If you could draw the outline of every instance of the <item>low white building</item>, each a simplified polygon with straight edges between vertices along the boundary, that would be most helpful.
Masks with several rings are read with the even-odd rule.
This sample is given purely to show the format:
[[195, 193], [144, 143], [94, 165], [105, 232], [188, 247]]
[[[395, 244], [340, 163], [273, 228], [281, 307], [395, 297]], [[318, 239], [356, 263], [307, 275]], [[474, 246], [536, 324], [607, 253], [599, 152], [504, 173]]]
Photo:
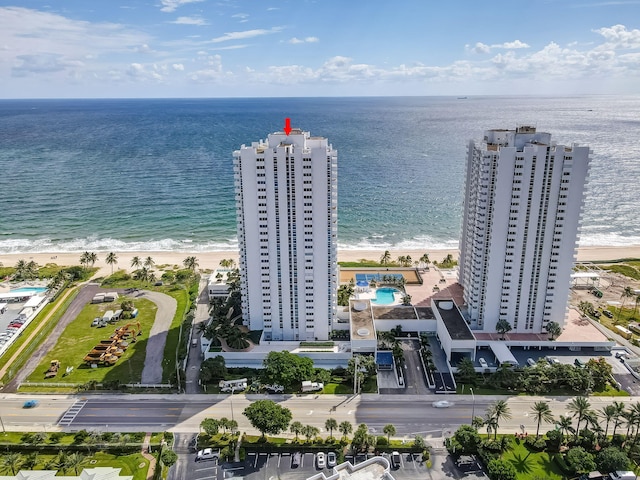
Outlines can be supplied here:
[[85, 468], [79, 476], [58, 476], [56, 470], [38, 470], [34, 471], [24, 470], [20, 470], [16, 475], [4, 476], [0, 476], [0, 480], [132, 480], [134, 476], [120, 476], [121, 468], [103, 467], [96, 467], [94, 468]]

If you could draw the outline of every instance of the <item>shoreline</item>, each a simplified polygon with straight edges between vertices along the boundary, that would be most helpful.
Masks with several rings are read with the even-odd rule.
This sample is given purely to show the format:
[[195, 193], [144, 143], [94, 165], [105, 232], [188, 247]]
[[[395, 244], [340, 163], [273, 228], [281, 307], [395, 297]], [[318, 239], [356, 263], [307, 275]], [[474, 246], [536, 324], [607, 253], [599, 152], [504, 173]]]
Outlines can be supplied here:
[[[113, 250], [117, 257], [117, 264], [113, 265], [113, 271], [121, 270], [132, 271], [131, 260], [136, 255], [143, 260], [150, 256], [155, 262], [155, 270], [164, 265], [183, 267], [183, 261], [186, 257], [195, 256], [198, 260], [198, 269], [203, 270], [214, 270], [220, 266], [220, 261], [224, 259], [232, 259], [237, 262], [239, 253], [234, 251], [186, 252], [158, 251], [125, 251], [121, 252]], [[34, 261], [41, 267], [51, 262], [61, 266], [80, 265], [80, 256], [82, 252], [49, 252], [45, 253], [22, 253], [0, 254], [0, 263], [6, 267], [13, 267], [19, 260]], [[577, 248], [577, 261], [614, 261], [626, 258], [640, 258], [640, 244], [629, 246], [594, 246]], [[428, 253], [431, 262], [435, 261], [440, 262], [450, 253], [456, 260], [459, 253], [457, 249], [434, 249], [430, 250], [406, 249], [388, 249], [394, 261], [400, 256], [410, 255], [413, 261], [418, 260], [424, 253]], [[356, 250], [350, 250], [340, 249], [338, 253], [338, 262], [354, 262], [362, 259], [379, 261], [386, 249]], [[106, 264], [105, 257], [110, 252], [97, 252], [98, 260], [94, 266], [99, 268], [96, 276], [106, 276], [111, 274], [111, 266]]]

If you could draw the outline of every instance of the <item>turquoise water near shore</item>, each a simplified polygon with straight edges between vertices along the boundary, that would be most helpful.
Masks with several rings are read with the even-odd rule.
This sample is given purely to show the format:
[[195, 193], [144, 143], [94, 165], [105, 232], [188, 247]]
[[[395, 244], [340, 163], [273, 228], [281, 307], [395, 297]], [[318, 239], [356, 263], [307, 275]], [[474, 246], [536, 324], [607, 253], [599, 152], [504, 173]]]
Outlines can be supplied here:
[[390, 248], [418, 249], [455, 248], [459, 239], [466, 143], [490, 128], [508, 128], [533, 123], [538, 129], [551, 132], [556, 142], [589, 144], [594, 152], [580, 246], [640, 244], [637, 183], [640, 173], [640, 97], [604, 96], [568, 97], [471, 97], [464, 99], [446, 97], [101, 100], [0, 100], [0, 253], [100, 251], [208, 251], [237, 249], [231, 151], [283, 128], [285, 117], [290, 117], [292, 125], [328, 138], [338, 151], [339, 205], [339, 247], [351, 249]]

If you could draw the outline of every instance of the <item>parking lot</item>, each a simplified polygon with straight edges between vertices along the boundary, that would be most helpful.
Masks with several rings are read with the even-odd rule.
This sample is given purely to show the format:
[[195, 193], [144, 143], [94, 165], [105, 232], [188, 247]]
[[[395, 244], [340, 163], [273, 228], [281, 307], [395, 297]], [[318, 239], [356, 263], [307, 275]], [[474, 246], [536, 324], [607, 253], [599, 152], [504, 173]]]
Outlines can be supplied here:
[[[304, 480], [322, 471], [329, 477], [333, 472], [332, 468], [318, 469], [317, 464], [317, 453], [301, 453], [299, 466], [292, 465], [293, 452], [270, 453], [256, 452], [248, 452], [244, 462], [237, 463], [221, 462], [214, 460], [196, 462], [192, 459], [188, 467], [188, 477], [192, 480], [242, 478], [248, 480], [268, 480], [274, 478], [285, 480]], [[440, 478], [431, 476], [420, 454], [401, 454], [401, 464], [399, 468], [391, 470], [392, 475], [398, 480]], [[345, 460], [357, 465], [373, 455], [369, 453], [368, 457], [359, 454], [355, 459], [351, 456], [346, 456]], [[380, 455], [389, 458], [389, 453]]]

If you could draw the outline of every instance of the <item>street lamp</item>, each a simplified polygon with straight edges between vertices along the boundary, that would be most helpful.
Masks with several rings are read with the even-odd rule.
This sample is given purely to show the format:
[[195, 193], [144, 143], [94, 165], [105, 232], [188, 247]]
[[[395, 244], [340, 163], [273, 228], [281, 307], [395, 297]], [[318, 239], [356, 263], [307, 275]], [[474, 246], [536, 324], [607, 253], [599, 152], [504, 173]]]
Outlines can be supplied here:
[[233, 385], [231, 388], [231, 395], [230, 400], [231, 408], [231, 412], [232, 422], [234, 419], [234, 415], [233, 402], [232, 400], [235, 388]]
[[472, 409], [471, 422], [473, 426], [473, 422], [475, 414], [475, 397], [472, 386], [471, 388], [470, 386], [469, 388], [471, 392], [473, 402], [472, 405]]

